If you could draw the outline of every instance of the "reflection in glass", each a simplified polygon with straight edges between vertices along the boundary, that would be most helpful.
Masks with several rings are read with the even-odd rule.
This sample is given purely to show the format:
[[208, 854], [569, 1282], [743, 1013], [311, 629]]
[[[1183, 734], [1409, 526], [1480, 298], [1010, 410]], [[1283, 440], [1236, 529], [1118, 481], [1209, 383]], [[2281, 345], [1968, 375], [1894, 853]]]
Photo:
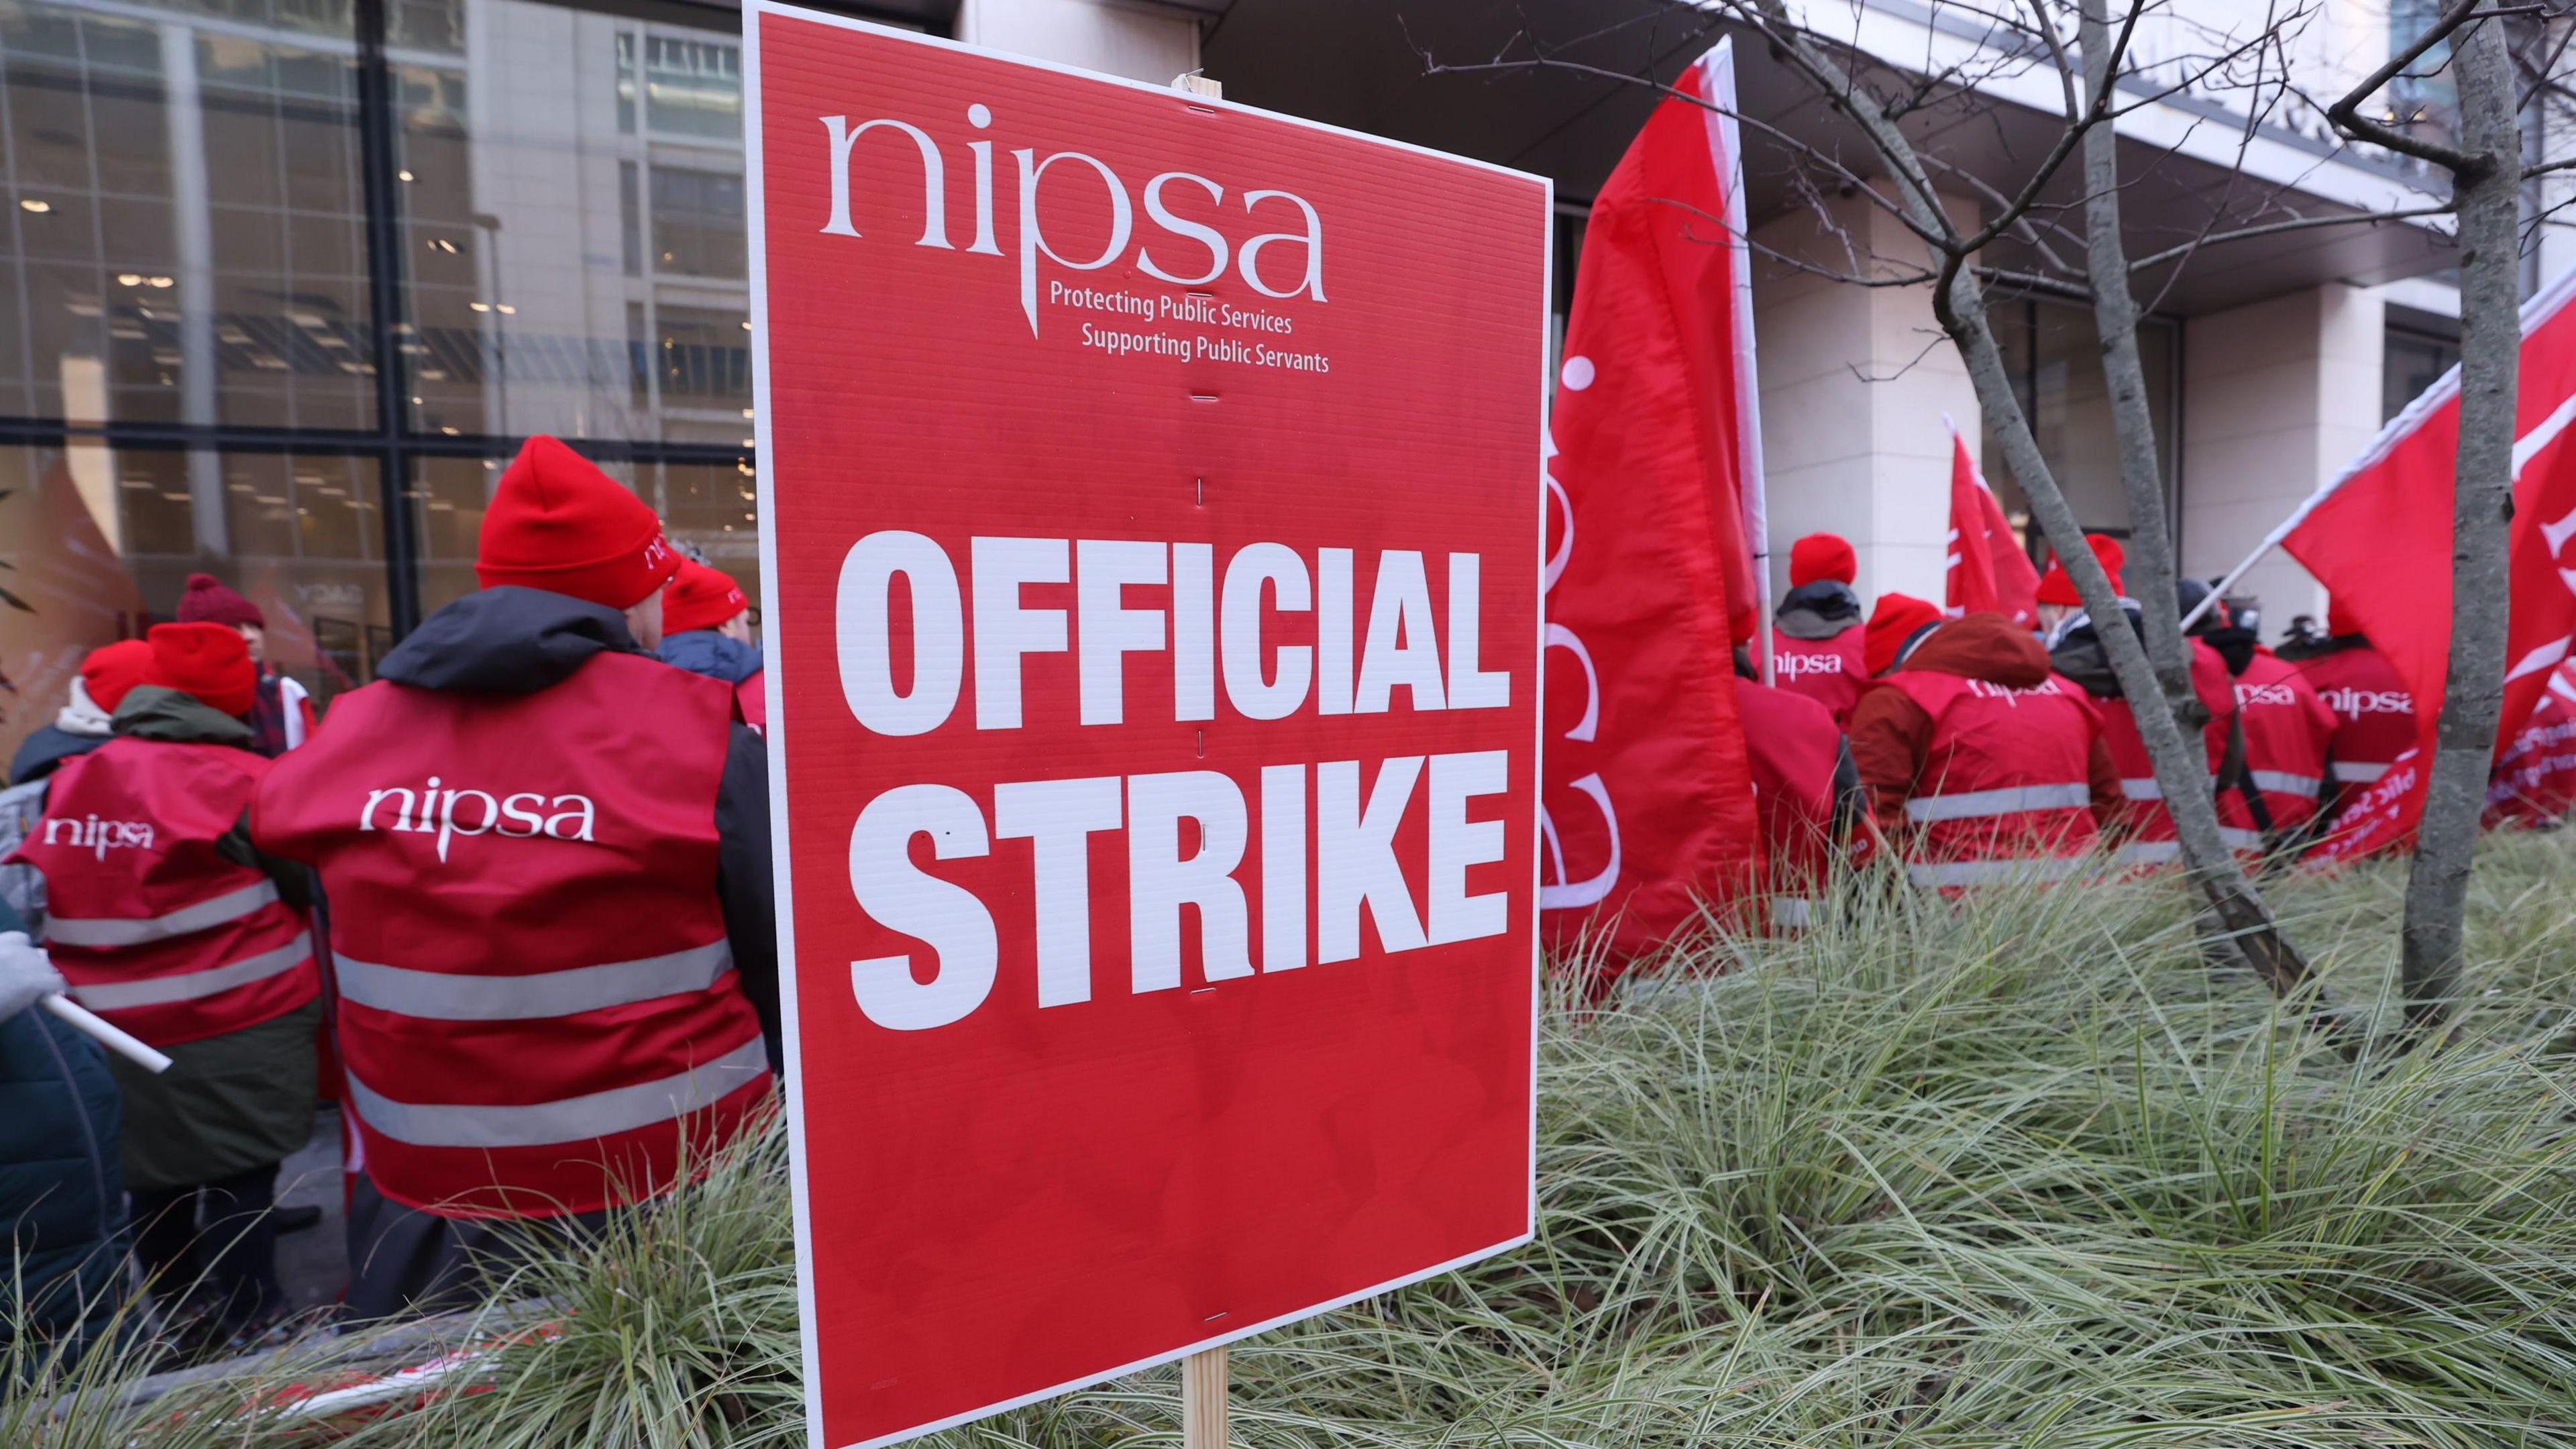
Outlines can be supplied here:
[[[750, 597], [758, 598], [760, 581], [753, 473], [749, 465], [610, 462], [599, 464], [608, 475], [634, 489], [660, 513], [668, 537], [687, 552], [732, 575]], [[421, 549], [420, 584], [424, 615], [479, 587], [471, 566], [483, 515], [504, 463], [498, 460], [427, 458], [415, 462], [407, 495], [412, 504]]]
[[528, 433], [735, 443], [750, 399], [740, 44], [730, 29], [710, 30], [688, 10], [588, 13], [525, 0], [449, 0], [451, 47], [430, 46], [394, 56], [407, 305], [412, 425], [430, 433], [513, 436]]
[[[294, 677], [321, 703], [371, 677], [377, 651], [365, 647], [369, 629], [388, 632], [387, 577], [378, 547], [377, 468], [371, 460], [268, 453], [193, 453], [81, 443], [65, 448], [0, 447], [0, 675], [0, 761], [66, 701], [69, 681], [88, 650], [170, 619], [190, 573], [210, 572], [263, 610], [267, 665]], [[228, 550], [210, 551], [194, 478], [215, 477]]]
[[[0, 413], [75, 420], [346, 428], [366, 425], [373, 408], [355, 104], [355, 51], [350, 0], [264, 0], [224, 7], [220, 20], [194, 5], [120, 4], [114, 11], [34, 0], [0, 4], [0, 155], [7, 156], [5, 219], [0, 219]], [[193, 481], [202, 499], [214, 489], [210, 470]]]

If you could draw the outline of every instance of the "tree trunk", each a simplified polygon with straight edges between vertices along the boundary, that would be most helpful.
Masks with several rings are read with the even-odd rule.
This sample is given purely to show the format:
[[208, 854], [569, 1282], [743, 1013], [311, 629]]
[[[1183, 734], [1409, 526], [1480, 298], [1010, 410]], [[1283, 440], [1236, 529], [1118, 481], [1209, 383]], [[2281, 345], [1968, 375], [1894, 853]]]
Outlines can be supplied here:
[[[2217, 911], [2236, 953], [2280, 989], [2303, 981], [2307, 967], [2288, 943], [2220, 833], [2202, 733], [2209, 714], [2192, 685], [2189, 644], [2181, 631], [2175, 587], [2175, 543], [2169, 536], [2161, 474], [2137, 336], [2138, 313], [2121, 228], [2121, 186], [2115, 129], [2106, 120], [2083, 137], [2087, 261], [2122, 481], [2133, 527], [2126, 570], [2132, 596], [2140, 602], [2145, 658], [2155, 689], [2145, 692], [2120, 658], [2136, 641], [2124, 623], [2086, 603], [2148, 749], [2165, 806], [2173, 819], [2187, 874]], [[2081, 0], [2079, 38], [2088, 108], [2100, 105], [2112, 86], [2113, 37], [2108, 0]], [[2051, 530], [2051, 541], [2063, 559], [2070, 553]]]
[[2452, 563], [2452, 629], [2446, 682], [2415, 856], [2405, 898], [2401, 976], [2410, 1028], [2427, 1031], [2448, 1016], [2459, 990], [2466, 891], [2500, 722], [2507, 636], [2508, 556], [2520, 341], [2517, 223], [2519, 139], [2515, 122], [2515, 87], [2502, 20], [2486, 19], [2470, 24], [2456, 40], [2453, 68], [2461, 112], [2463, 148], [2482, 161], [2478, 169], [2455, 173], [2454, 192], [2459, 218], [2462, 355]]

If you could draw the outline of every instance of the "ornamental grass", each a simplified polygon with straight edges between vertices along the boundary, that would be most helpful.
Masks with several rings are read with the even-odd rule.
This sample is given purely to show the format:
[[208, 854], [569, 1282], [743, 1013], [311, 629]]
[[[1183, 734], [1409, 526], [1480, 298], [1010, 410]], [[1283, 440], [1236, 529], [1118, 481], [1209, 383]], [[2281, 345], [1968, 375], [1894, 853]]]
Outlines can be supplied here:
[[[1603, 1006], [1552, 1001], [1542, 1047], [1539, 1239], [1524, 1250], [1234, 1346], [1233, 1441], [1242, 1446], [1742, 1446], [1746, 1449], [2003, 1449], [2007, 1446], [2576, 1446], [2576, 841], [2521, 834], [2489, 842], [2475, 878], [2467, 1003], [2448, 1038], [2410, 1052], [2347, 1054], [2249, 976], [2205, 963], [2180, 886], [2169, 880], [1992, 892], [1955, 904], [1856, 878], [1816, 930], [1790, 941], [1717, 936], [1648, 966]], [[116, 1407], [140, 1350], [95, 1354], [77, 1369], [31, 1362], [0, 1418], [0, 1444], [38, 1449], [180, 1449], [332, 1443], [412, 1449], [689, 1449], [805, 1444], [783, 1144], [775, 1133], [737, 1146], [700, 1184], [599, 1242], [525, 1263], [497, 1292], [486, 1321], [514, 1331], [462, 1389], [374, 1420], [316, 1425], [251, 1407], [353, 1342], [300, 1345], [250, 1377], [195, 1382], [140, 1409]], [[2390, 1022], [2401, 868], [2277, 884], [2277, 903], [2338, 1007], [2364, 1024]], [[937, 1436], [945, 1449], [1177, 1444], [1178, 1370], [1166, 1367]], [[532, 1299], [557, 1327], [525, 1334]]]

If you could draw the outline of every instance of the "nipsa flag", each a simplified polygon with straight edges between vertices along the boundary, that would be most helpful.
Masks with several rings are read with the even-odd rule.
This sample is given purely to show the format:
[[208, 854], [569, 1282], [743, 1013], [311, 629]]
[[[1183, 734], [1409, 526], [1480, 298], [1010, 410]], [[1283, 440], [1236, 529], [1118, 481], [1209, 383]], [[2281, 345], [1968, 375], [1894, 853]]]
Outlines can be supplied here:
[[[2444, 689], [2455, 604], [2451, 592], [2455, 460], [2459, 421], [2459, 375], [2456, 366], [2391, 422], [2351, 468], [2309, 500], [2283, 529], [2283, 547], [2330, 590], [2339, 611], [2354, 619], [2409, 687], [2417, 704], [2419, 742], [2411, 768], [2390, 771], [2406, 788], [2375, 791], [2369, 811], [2344, 813], [2345, 828], [2318, 852], [2326, 860], [2354, 858], [2410, 837], [2420, 815]], [[2576, 420], [2576, 308], [2576, 272], [2569, 272], [2523, 306], [2507, 599], [2468, 599], [2460, 607], [2510, 610], [2502, 721], [2528, 721], [2576, 628], [2576, 450], [2567, 446], [2568, 423]]]
[[1953, 442], [1946, 606], [1952, 617], [1972, 612], [1998, 612], [2024, 626], [2035, 626], [2038, 575], [1977, 466], [1967, 442], [1954, 423], [1945, 417]]
[[1667, 98], [1651, 116], [1597, 197], [1590, 215], [1551, 421], [1551, 533], [1544, 568], [1547, 656], [1541, 920], [1551, 942], [1566, 946], [1589, 932], [1617, 959], [1651, 949], [1697, 917], [1704, 903], [1747, 893], [1759, 862], [1758, 829], [1730, 662], [1734, 642], [1751, 642], [1762, 588], [1752, 544], [1762, 536], [1754, 351], [1729, 43], [1721, 42], [1675, 83], [1691, 99]]

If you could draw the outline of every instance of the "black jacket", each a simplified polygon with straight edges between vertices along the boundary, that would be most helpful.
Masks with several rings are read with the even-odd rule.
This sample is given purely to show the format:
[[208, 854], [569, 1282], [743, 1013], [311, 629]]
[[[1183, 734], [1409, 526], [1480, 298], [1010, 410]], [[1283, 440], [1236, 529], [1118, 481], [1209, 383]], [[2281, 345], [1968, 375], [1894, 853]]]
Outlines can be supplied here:
[[1775, 628], [1791, 637], [1807, 640], [1830, 639], [1863, 622], [1863, 615], [1858, 595], [1848, 586], [1834, 580], [1816, 580], [1788, 592], [1775, 615]]
[[[533, 694], [563, 681], [594, 656], [609, 651], [643, 654], [617, 611], [564, 595], [512, 585], [468, 594], [433, 613], [380, 662], [378, 677], [418, 688], [514, 695]], [[766, 753], [760, 734], [738, 723], [731, 728], [714, 811], [718, 841], [718, 891], [735, 967], [761, 1023], [774, 1066], [779, 1062], [779, 992]]]

